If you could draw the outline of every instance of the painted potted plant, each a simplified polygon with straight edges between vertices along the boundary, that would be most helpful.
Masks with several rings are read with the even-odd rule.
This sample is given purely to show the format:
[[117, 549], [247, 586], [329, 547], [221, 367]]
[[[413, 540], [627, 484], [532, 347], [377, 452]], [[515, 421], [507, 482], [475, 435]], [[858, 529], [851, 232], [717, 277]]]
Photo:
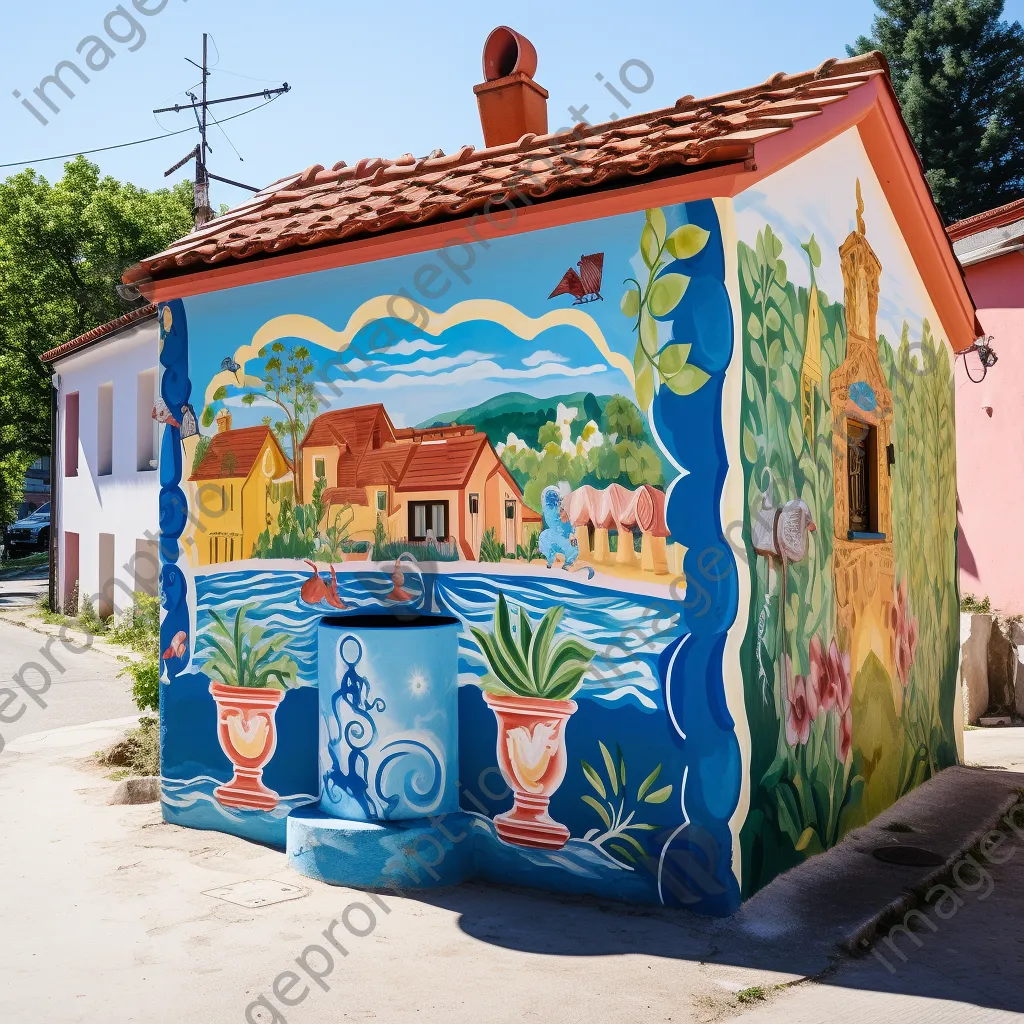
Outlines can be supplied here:
[[341, 556], [343, 561], [365, 561], [369, 559], [371, 546], [369, 540], [356, 540], [346, 539], [341, 542]]
[[296, 663], [280, 649], [289, 641], [286, 633], [279, 633], [266, 640], [264, 628], [256, 625], [245, 626], [245, 621], [257, 604], [252, 602], [239, 608], [231, 625], [211, 608], [212, 623], [204, 637], [213, 650], [202, 668], [210, 678], [210, 691], [218, 708], [218, 736], [222, 748], [234, 766], [234, 775], [228, 783], [215, 789], [215, 797], [224, 806], [248, 809], [269, 810], [276, 807], [280, 796], [262, 783], [263, 769], [273, 755], [277, 740], [275, 713], [286, 689], [296, 685]]
[[551, 607], [535, 629], [522, 607], [514, 630], [504, 594], [499, 593], [491, 632], [470, 627], [490, 671], [481, 679], [484, 699], [494, 713], [498, 722], [497, 755], [501, 773], [514, 793], [514, 807], [493, 819], [500, 838], [518, 845], [557, 849], [567, 842], [570, 830], [550, 817], [548, 810], [550, 799], [563, 780], [566, 770], [565, 723], [578, 707], [571, 697], [577, 691], [595, 652], [573, 636], [556, 637], [557, 626], [565, 610], [560, 606]]

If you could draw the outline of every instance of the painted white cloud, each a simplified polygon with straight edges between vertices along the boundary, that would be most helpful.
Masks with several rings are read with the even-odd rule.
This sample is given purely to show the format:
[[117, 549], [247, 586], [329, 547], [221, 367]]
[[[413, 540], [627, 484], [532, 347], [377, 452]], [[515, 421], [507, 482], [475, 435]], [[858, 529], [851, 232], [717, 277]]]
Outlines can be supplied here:
[[423, 339], [403, 339], [380, 350], [380, 355], [398, 355], [402, 356], [411, 355], [421, 352], [430, 352], [442, 349], [443, 345], [432, 343]]
[[546, 363], [565, 363], [569, 362], [568, 357], [550, 350], [539, 350], [522, 359], [523, 366], [534, 367]]
[[493, 355], [467, 350], [454, 356], [424, 357], [405, 364], [391, 364], [387, 366], [379, 365], [377, 369], [390, 374], [397, 372], [431, 374], [454, 367], [471, 364], [483, 360], [493, 359]]
[[362, 379], [345, 384], [350, 389], [367, 391], [396, 389], [412, 384], [420, 387], [464, 384], [482, 380], [518, 380], [557, 376], [568, 377], [590, 376], [609, 371], [609, 367], [604, 363], [578, 367], [574, 367], [551, 363], [546, 363], [525, 370], [505, 368], [488, 359], [481, 359], [472, 364], [432, 375], [412, 374], [397, 372], [382, 380]]

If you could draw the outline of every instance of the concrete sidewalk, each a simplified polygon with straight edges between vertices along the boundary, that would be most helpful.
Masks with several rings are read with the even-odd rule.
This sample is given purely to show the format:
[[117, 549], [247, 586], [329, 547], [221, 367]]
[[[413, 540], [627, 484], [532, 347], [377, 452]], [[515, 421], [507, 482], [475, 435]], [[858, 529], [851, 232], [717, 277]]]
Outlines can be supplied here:
[[[779, 1002], [808, 999], [806, 1020], [842, 1019], [835, 989], [802, 980], [838, 963], [837, 940], [859, 925], [868, 904], [880, 910], [906, 879], [857, 848], [848, 854], [876, 871], [861, 874], [856, 915], [828, 896], [841, 881], [815, 858], [761, 893], [763, 914], [755, 918], [749, 907], [729, 920], [479, 885], [462, 886], [421, 899], [379, 896], [323, 885], [290, 873], [283, 854], [224, 835], [182, 829], [162, 823], [157, 805], [108, 806], [113, 787], [87, 756], [121, 734], [123, 721], [57, 730], [12, 741], [0, 760], [5, 829], [0, 852], [0, 918], [4, 923], [0, 978], [0, 1020], [55, 1023], [237, 1021], [313, 1024], [352, 1020], [473, 1024], [554, 1019], [569, 1024], [612, 1024], [642, 1015], [650, 1022], [704, 1022], [737, 1012], [740, 991], [797, 983]], [[934, 779], [932, 797], [920, 800], [921, 825], [928, 807], [954, 848], [1018, 780], [988, 772], [963, 770]], [[299, 898], [251, 908], [208, 894], [233, 883], [266, 878], [299, 890]], [[878, 967], [857, 986], [843, 983], [849, 998], [876, 999], [886, 980]], [[975, 989], [961, 984], [958, 1024], [980, 1019], [967, 1004], [982, 1001]], [[986, 985], [988, 963], [967, 958], [948, 984], [959, 984], [969, 969]], [[956, 788], [966, 782], [972, 794], [969, 806], [956, 798]], [[312, 946], [332, 952], [330, 966]]]

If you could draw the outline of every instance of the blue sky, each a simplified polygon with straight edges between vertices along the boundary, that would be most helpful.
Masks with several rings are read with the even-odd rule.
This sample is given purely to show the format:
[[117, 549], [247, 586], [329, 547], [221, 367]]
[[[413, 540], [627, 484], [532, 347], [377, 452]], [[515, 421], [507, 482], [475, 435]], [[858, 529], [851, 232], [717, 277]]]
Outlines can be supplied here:
[[[374, 319], [359, 331], [341, 365], [359, 376], [354, 381], [344, 374], [330, 351], [311, 344], [324, 408], [383, 403], [397, 426], [411, 426], [444, 413], [457, 411], [507, 392], [525, 392], [541, 399], [581, 392], [634, 395], [630, 380], [608, 362], [595, 345], [576, 325], [551, 325], [527, 341], [499, 322], [476, 316], [436, 334], [422, 331], [419, 324], [391, 319], [384, 335]], [[601, 251], [605, 254], [604, 300], [576, 308], [576, 315], [592, 317], [612, 352], [623, 354], [628, 366], [636, 344], [631, 322], [619, 309], [624, 277], [632, 272], [645, 215], [636, 213], [501, 238], [467, 270], [468, 285], [455, 280], [441, 301], [426, 304], [440, 311], [465, 300], [487, 297], [511, 304], [528, 317], [538, 318], [557, 309], [572, 309], [571, 295], [549, 300], [549, 293], [581, 253]], [[275, 317], [299, 311], [340, 332], [365, 300], [405, 288], [429, 255], [413, 255], [192, 297], [185, 301], [189, 330], [193, 405], [200, 412], [208, 384], [227, 355], [245, 358], [240, 349], [251, 342], [256, 332]], [[228, 400], [237, 427], [258, 423], [271, 409], [261, 402], [246, 409], [232, 386]], [[245, 372], [259, 376], [263, 361], [254, 358], [246, 363]], [[288, 347], [297, 343], [294, 338], [282, 337]], [[365, 352], [368, 361], [352, 355]]]
[[[4, 111], [0, 121], [0, 163], [122, 142], [188, 126], [188, 114], [151, 115], [152, 108], [183, 100], [183, 90], [198, 82], [198, 73], [184, 58], [199, 59], [201, 32], [210, 31], [215, 42], [211, 96], [253, 91], [286, 79], [295, 90], [265, 109], [227, 125], [228, 135], [245, 160], [240, 162], [221, 132], [213, 129], [211, 170], [259, 186], [314, 163], [354, 162], [364, 156], [424, 155], [437, 146], [450, 153], [464, 143], [482, 145], [472, 86], [481, 80], [480, 51], [489, 29], [508, 20], [534, 42], [540, 55], [537, 80], [549, 90], [551, 129], [569, 124], [568, 107], [588, 104], [590, 121], [626, 112], [595, 78], [598, 72], [614, 82], [624, 61], [641, 60], [653, 70], [654, 84], [635, 101], [632, 112], [670, 104], [686, 92], [701, 95], [754, 83], [779, 70], [799, 71], [843, 52], [843, 45], [871, 25], [871, 0], [848, 0], [842, 4], [788, 0], [768, 4], [747, 0], [701, 5], [680, 2], [555, 4], [547, 0], [520, 0], [510, 16], [507, 3], [394, 2], [375, 5], [316, 0], [290, 5], [272, 0], [171, 0], [153, 17], [136, 16], [147, 34], [144, 43], [122, 18], [110, 23], [123, 44], [108, 38], [103, 20], [115, 6], [113, 0], [56, 0], [18, 5], [5, 14], [0, 48]], [[59, 97], [61, 110], [44, 127], [11, 95], [14, 89], [27, 97], [60, 60], [78, 59], [77, 46], [89, 34], [103, 35], [115, 56], [84, 85], [72, 77], [76, 98]], [[166, 183], [162, 173], [195, 145], [195, 133], [94, 157], [105, 172], [152, 189]], [[238, 204], [246, 193], [215, 184], [214, 203]], [[1009, 0], [1006, 16], [1024, 18], [1024, 0]], [[37, 165], [49, 178], [60, 175], [61, 163]], [[137, 0], [153, 11], [162, 0]], [[180, 180], [190, 172], [186, 167], [169, 180]]]

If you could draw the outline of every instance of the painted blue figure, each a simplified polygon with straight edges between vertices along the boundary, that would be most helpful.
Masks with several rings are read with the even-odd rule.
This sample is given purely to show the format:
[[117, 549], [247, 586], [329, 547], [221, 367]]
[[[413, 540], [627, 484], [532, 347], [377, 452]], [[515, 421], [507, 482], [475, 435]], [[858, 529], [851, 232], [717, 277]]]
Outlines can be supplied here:
[[[333, 785], [354, 799], [368, 817], [377, 815], [377, 808], [369, 794], [369, 763], [365, 750], [372, 745], [377, 736], [377, 729], [371, 714], [386, 711], [386, 704], [381, 698], [370, 700], [370, 688], [368, 679], [357, 672], [356, 667], [362, 657], [363, 649], [358, 639], [350, 635], [344, 637], [339, 644], [340, 657], [347, 667], [338, 690], [332, 698], [332, 709], [338, 732], [337, 737], [332, 736], [328, 747], [333, 767], [324, 774], [325, 790]], [[347, 772], [343, 771], [336, 749], [342, 738], [349, 749]], [[342, 700], [351, 711], [341, 708]], [[343, 712], [347, 721], [342, 723]]]
[[548, 486], [541, 493], [542, 516], [545, 528], [539, 535], [538, 542], [540, 551], [547, 561], [547, 568], [552, 568], [557, 555], [561, 554], [564, 560], [562, 566], [563, 570], [571, 572], [586, 570], [590, 580], [594, 575], [593, 567], [582, 565], [572, 568], [579, 555], [579, 549], [574, 527], [571, 522], [560, 489], [554, 486]]

